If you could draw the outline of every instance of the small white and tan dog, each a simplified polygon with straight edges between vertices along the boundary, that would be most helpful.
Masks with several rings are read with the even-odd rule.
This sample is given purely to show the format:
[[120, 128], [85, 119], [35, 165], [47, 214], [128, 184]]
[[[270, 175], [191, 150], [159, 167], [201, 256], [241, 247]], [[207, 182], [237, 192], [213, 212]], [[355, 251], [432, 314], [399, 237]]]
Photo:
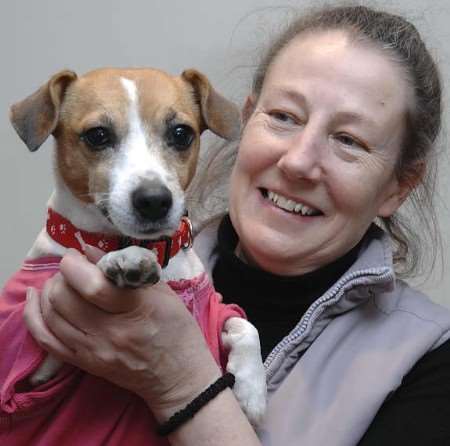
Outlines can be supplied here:
[[[63, 255], [72, 242], [91, 243], [88, 236], [101, 234], [104, 245], [115, 240], [123, 241], [99, 261], [98, 266], [119, 287], [137, 287], [163, 280], [192, 279], [203, 272], [203, 265], [190, 247], [190, 228], [183, 216], [185, 212], [185, 191], [194, 175], [198, 157], [201, 133], [207, 129], [226, 139], [238, 137], [240, 129], [240, 117], [237, 108], [213, 89], [205, 76], [195, 70], [187, 70], [176, 78], [157, 69], [143, 69], [98, 69], [80, 77], [70, 71], [59, 72], [32, 95], [11, 107], [11, 121], [18, 134], [31, 151], [36, 151], [52, 133], [56, 141], [55, 160], [56, 187], [49, 201], [49, 211], [56, 220], [44, 227], [28, 254], [28, 258]], [[227, 369], [236, 376], [235, 394], [252, 423], [257, 425], [264, 413], [266, 396], [265, 374], [261, 358], [257, 330], [243, 318], [231, 317], [223, 326], [223, 342], [229, 349]], [[30, 379], [33, 386], [48, 381], [62, 365], [52, 357], [48, 357]], [[57, 221], [64, 229], [62, 238], [55, 237], [51, 230]], [[154, 240], [165, 245], [165, 250], [147, 249]], [[68, 226], [75, 229], [71, 241]]]

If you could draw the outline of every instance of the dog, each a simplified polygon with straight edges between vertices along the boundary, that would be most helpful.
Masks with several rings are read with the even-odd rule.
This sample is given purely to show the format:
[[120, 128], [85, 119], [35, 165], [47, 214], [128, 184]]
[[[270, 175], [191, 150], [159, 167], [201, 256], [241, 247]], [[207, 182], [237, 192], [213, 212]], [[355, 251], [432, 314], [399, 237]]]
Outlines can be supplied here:
[[[201, 133], [208, 129], [224, 139], [235, 139], [240, 133], [240, 115], [238, 109], [213, 88], [205, 75], [194, 69], [185, 70], [180, 76], [172, 76], [160, 70], [149, 68], [122, 69], [102, 68], [80, 76], [69, 70], [59, 72], [33, 94], [10, 108], [10, 119], [15, 129], [30, 151], [35, 151], [53, 134], [55, 141], [55, 189], [49, 201], [47, 222], [27, 255], [27, 259], [62, 257], [69, 246], [83, 251], [83, 244], [93, 245], [107, 252], [97, 264], [110, 280], [120, 287], [148, 286], [160, 280], [173, 281], [193, 279], [205, 273], [203, 266], [192, 248], [192, 229], [185, 213], [185, 192], [195, 173], [198, 159]], [[236, 383], [233, 391], [253, 425], [258, 425], [264, 413], [266, 397], [265, 374], [261, 358], [257, 330], [242, 317], [231, 316], [223, 324], [222, 340], [229, 350], [226, 370], [235, 374]], [[49, 381], [63, 365], [49, 355], [30, 378], [31, 386], [37, 386]]]

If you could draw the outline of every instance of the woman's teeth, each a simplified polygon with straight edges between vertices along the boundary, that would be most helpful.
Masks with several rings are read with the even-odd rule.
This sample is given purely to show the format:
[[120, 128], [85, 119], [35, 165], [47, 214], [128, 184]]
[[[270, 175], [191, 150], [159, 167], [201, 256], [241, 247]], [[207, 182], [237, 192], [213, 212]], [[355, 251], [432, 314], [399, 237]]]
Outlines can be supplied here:
[[271, 191], [267, 191], [267, 198], [271, 201], [278, 207], [286, 211], [306, 216], [310, 216], [319, 215], [320, 211], [311, 208], [301, 203], [296, 202], [287, 198], [277, 194]]

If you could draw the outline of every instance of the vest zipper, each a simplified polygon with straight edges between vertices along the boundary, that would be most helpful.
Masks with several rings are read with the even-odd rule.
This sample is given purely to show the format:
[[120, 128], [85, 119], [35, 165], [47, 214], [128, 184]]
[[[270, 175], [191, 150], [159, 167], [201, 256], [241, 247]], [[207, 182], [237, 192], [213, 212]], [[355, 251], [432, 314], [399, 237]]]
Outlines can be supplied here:
[[295, 341], [297, 345], [310, 332], [313, 325], [326, 308], [340, 300], [343, 294], [356, 286], [363, 284], [367, 286], [378, 285], [381, 283], [395, 280], [392, 269], [384, 267], [382, 268], [373, 268], [357, 271], [343, 277], [329, 290], [312, 304], [292, 331], [284, 338], [275, 347], [265, 360], [264, 364], [266, 371], [266, 380], [269, 383], [281, 364], [284, 356], [283, 354], [289, 345]]

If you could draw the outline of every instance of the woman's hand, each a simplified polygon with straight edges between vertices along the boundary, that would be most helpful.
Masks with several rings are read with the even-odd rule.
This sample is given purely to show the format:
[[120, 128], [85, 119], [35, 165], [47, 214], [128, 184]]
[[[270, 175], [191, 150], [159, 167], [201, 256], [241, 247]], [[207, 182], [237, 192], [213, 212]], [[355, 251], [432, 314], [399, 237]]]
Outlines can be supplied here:
[[157, 418], [165, 419], [187, 404], [205, 388], [219, 377], [221, 373], [208, 349], [198, 325], [179, 298], [166, 284], [161, 282], [150, 287], [135, 289], [120, 289], [111, 284], [99, 269], [84, 256], [74, 250], [69, 250], [62, 260], [59, 273], [47, 282], [40, 299], [35, 290], [29, 290], [25, 312], [25, 321], [32, 335], [43, 348], [62, 361], [73, 364], [90, 373], [101, 377], [136, 393], [145, 399]]

